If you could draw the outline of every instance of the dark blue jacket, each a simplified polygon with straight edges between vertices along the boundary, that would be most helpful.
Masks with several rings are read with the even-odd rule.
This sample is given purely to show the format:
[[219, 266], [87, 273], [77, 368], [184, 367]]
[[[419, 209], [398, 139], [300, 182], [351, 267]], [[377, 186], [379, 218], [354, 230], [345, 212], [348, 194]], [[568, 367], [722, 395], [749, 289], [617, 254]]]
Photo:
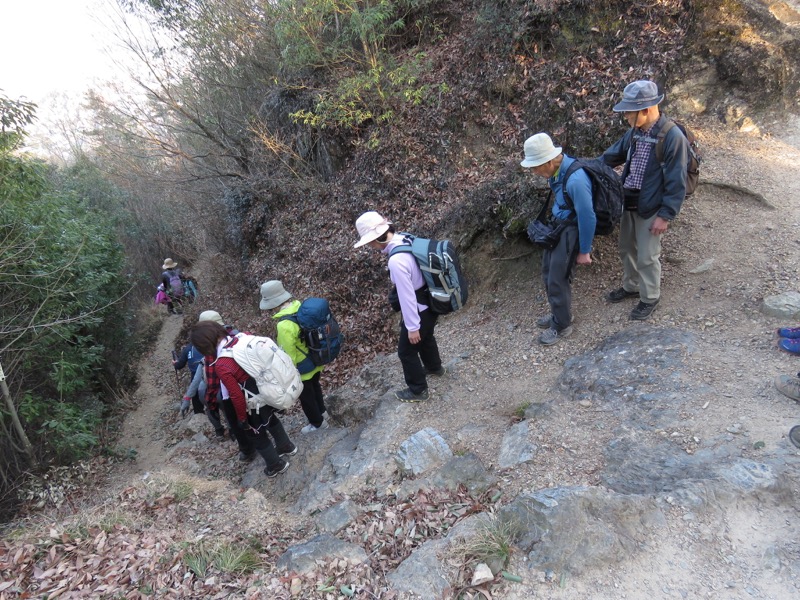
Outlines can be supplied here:
[[174, 365], [177, 371], [188, 365], [188, 367], [192, 377], [193, 377], [197, 368], [202, 360], [203, 356], [201, 352], [191, 345], [187, 345], [183, 349], [180, 356]]
[[[663, 164], [658, 163], [654, 146], [645, 170], [638, 202], [638, 213], [644, 220], [656, 215], [671, 222], [679, 212], [686, 194], [687, 167], [689, 158], [689, 143], [678, 127], [673, 127], [667, 134], [664, 140]], [[601, 158], [612, 167], [625, 164], [622, 176], [624, 182], [628, 174], [628, 158], [632, 153], [631, 145], [635, 135], [642, 136], [640, 129], [631, 128], [614, 144], [605, 151]], [[668, 119], [662, 114], [650, 133], [650, 138], [639, 139], [636, 143], [655, 143], [656, 136]]]

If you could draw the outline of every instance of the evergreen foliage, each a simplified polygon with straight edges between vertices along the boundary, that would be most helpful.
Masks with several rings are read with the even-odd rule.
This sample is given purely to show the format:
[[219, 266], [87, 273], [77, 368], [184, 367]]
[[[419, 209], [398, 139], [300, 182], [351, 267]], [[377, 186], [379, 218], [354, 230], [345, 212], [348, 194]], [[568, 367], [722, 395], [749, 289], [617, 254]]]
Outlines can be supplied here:
[[62, 463], [81, 458], [98, 443], [97, 428], [104, 409], [102, 366], [108, 352], [107, 341], [120, 338], [119, 329], [124, 323], [115, 304], [123, 297], [127, 288], [122, 272], [123, 256], [121, 247], [115, 238], [115, 228], [99, 198], [91, 198], [76, 187], [60, 186], [56, 171], [42, 162], [17, 153], [24, 134], [24, 127], [34, 119], [35, 106], [0, 97], [0, 202], [0, 355], [8, 389], [0, 408], [1, 454], [0, 465], [0, 513], [8, 510], [16, 480], [25, 469], [37, 463]]

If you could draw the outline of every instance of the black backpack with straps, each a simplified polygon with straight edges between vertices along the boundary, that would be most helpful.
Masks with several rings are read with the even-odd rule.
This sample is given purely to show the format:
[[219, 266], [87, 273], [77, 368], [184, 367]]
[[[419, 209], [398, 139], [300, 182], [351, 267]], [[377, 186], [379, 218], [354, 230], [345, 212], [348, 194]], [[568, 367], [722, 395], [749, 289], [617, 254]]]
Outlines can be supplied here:
[[596, 217], [595, 235], [608, 236], [620, 221], [622, 215], [624, 203], [624, 193], [621, 179], [614, 170], [601, 159], [595, 158], [593, 159], [575, 159], [566, 171], [563, 184], [563, 193], [569, 209], [574, 212], [574, 204], [567, 191], [567, 183], [570, 176], [579, 169], [583, 169], [588, 175], [592, 185], [592, 195], [593, 207]]

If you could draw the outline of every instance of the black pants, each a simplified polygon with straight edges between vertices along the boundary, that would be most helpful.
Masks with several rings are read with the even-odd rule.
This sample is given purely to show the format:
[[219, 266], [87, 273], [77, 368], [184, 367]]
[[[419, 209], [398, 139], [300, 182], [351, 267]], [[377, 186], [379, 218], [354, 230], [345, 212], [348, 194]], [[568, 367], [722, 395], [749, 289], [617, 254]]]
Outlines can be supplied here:
[[322, 423], [324, 419], [323, 414], [326, 410], [320, 380], [321, 372], [317, 372], [314, 376], [307, 380], [303, 380], [303, 389], [299, 397], [300, 403], [304, 413], [310, 424], [318, 428]]
[[236, 440], [240, 451], [245, 454], [249, 455], [253, 452], [255, 448], [252, 440], [243, 429], [239, 427], [235, 408], [230, 400], [218, 401], [218, 405], [221, 409], [228, 423], [230, 431]]
[[203, 414], [205, 411], [205, 407], [198, 393], [196, 393], [191, 399], [194, 414]]
[[438, 371], [442, 365], [437, 343], [434, 335], [434, 331], [438, 316], [429, 309], [420, 312], [420, 341], [416, 344], [411, 344], [408, 338], [408, 332], [405, 323], [401, 321], [400, 337], [398, 344], [398, 355], [402, 364], [405, 382], [413, 393], [418, 394], [427, 389], [427, 383], [426, 372]]
[[246, 433], [256, 451], [261, 455], [269, 469], [273, 470], [282, 463], [279, 454], [290, 452], [295, 448], [286, 433], [280, 420], [272, 407], [263, 406], [258, 413], [248, 413], [247, 421], [250, 428]]

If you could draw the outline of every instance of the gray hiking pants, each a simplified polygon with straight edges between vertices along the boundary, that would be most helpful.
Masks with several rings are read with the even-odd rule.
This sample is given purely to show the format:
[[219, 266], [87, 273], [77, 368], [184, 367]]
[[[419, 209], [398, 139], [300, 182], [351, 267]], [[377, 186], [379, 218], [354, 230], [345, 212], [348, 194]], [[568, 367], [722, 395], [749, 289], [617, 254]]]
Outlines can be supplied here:
[[544, 250], [542, 262], [542, 273], [543, 283], [546, 291], [552, 317], [556, 330], [560, 331], [569, 326], [572, 321], [571, 308], [571, 285], [578, 252], [578, 228], [576, 224], [571, 224], [564, 229], [557, 245], [551, 250]]

